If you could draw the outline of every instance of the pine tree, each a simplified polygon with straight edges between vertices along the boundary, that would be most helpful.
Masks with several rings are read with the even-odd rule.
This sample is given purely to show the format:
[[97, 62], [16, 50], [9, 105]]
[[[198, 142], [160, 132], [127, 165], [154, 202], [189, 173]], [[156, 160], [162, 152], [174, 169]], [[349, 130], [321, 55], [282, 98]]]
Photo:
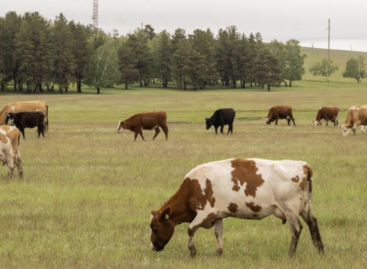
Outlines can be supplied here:
[[169, 35], [166, 31], [162, 31], [158, 36], [158, 67], [160, 72], [162, 83], [164, 88], [167, 88], [168, 82], [170, 80], [171, 76], [171, 62], [170, 64], [171, 56], [170, 39]]
[[64, 15], [61, 13], [54, 22], [53, 35], [53, 43], [54, 61], [53, 65], [54, 75], [54, 82], [58, 84], [60, 93], [62, 93], [64, 88], [67, 93], [69, 86], [69, 84], [76, 81], [75, 75], [75, 69], [77, 68], [73, 50], [76, 45], [75, 44], [76, 40], [73, 39], [73, 35], [70, 27]]

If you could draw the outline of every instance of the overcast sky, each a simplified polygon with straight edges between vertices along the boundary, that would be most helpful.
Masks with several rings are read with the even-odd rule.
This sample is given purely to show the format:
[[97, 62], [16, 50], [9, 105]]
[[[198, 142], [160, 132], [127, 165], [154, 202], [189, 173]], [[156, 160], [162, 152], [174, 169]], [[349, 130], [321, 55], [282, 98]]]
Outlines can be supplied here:
[[[298, 39], [303, 46], [327, 48], [327, 24], [329, 17], [331, 21], [331, 49], [338, 49], [360, 51], [367, 51], [367, 1], [363, 0], [184, 0], [180, 1], [174, 0], [99, 0], [99, 27], [108, 33], [116, 29], [123, 35], [139, 27], [141, 23], [150, 24], [159, 32], [165, 29], [172, 33], [179, 27], [184, 28], [188, 34], [197, 28], [202, 29], [210, 28], [215, 34], [219, 29], [232, 25], [236, 25], [239, 31], [246, 34], [260, 32], [265, 42], [275, 39], [283, 41], [291, 39]], [[46, 18], [53, 19], [62, 11], [67, 19], [86, 24], [92, 24], [93, 0], [0, 0], [0, 16], [4, 16], [9, 11], [15, 11], [20, 14], [30, 11], [37, 11]]]

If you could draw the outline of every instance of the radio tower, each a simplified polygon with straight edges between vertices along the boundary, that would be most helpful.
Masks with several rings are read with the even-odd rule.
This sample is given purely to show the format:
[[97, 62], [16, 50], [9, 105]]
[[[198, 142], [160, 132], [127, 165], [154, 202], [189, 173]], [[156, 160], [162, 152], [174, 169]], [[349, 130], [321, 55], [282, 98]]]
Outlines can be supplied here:
[[95, 32], [99, 31], [98, 30], [98, 0], [93, 0], [93, 17], [92, 15], [93, 23], [93, 27]]

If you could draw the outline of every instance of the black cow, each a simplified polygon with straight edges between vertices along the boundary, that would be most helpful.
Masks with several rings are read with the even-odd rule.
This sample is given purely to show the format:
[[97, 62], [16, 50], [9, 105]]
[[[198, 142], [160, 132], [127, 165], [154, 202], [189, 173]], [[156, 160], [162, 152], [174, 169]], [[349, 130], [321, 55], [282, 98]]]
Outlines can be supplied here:
[[18, 113], [8, 112], [6, 116], [5, 124], [11, 125], [15, 125], [22, 133], [24, 140], [25, 138], [24, 128], [31, 128], [38, 127], [37, 132], [38, 130], [38, 137], [40, 137], [41, 132], [44, 138], [44, 115], [42, 112], [38, 111], [36, 112], [22, 112]]
[[230, 108], [226, 108], [228, 109], [220, 109], [214, 112], [213, 116], [210, 118], [206, 118], [206, 129], [209, 130], [213, 124], [216, 133], [217, 135], [217, 130], [219, 126], [221, 127], [220, 131], [223, 135], [223, 131], [224, 125], [229, 125], [228, 131], [227, 134], [229, 134], [229, 132], [233, 133], [233, 122], [235, 117], [235, 113], [234, 109]]

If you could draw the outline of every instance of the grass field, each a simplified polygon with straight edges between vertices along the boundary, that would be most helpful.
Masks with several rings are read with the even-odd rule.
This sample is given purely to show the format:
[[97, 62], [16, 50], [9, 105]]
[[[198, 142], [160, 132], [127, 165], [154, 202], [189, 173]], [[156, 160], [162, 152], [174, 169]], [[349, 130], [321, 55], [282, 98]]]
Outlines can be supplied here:
[[[367, 102], [365, 85], [333, 75], [329, 83], [306, 74], [305, 80], [295, 83], [291, 89], [282, 87], [271, 92], [259, 89], [233, 90], [221, 89], [196, 92], [158, 89], [104, 90], [101, 95], [91, 94], [91, 89], [82, 94], [13, 95], [9, 93], [0, 96], [0, 107], [11, 101], [43, 99], [49, 103], [50, 130], [45, 138], [36, 139], [36, 129], [26, 131], [27, 140], [20, 141], [25, 179], [6, 179], [7, 167], [0, 168], [0, 268], [245, 268], [365, 268], [367, 261], [367, 209], [366, 152], [367, 134], [357, 130], [357, 136], [342, 137], [339, 127], [325, 126], [315, 129], [311, 124], [319, 107], [326, 105], [338, 105], [340, 109], [339, 122], [343, 122], [348, 108], [353, 105]], [[289, 227], [273, 216], [260, 221], [224, 219], [224, 252], [222, 257], [215, 257], [216, 241], [213, 230], [200, 229], [196, 234], [197, 258], [191, 258], [187, 246], [187, 223], [177, 226], [175, 234], [163, 252], [158, 253], [150, 251], [149, 228], [150, 211], [155, 210], [177, 190], [187, 172], [201, 163], [233, 157], [254, 157], [272, 159], [290, 159], [307, 161], [314, 171], [313, 211], [318, 220], [325, 247], [325, 255], [319, 255], [312, 244], [306, 225], [300, 239], [296, 256], [290, 260], [288, 253], [291, 238]], [[140, 111], [164, 110], [168, 113], [169, 141], [165, 141], [163, 132], [152, 142], [153, 131], [145, 131], [146, 142], [139, 140], [133, 143], [133, 133], [125, 131], [120, 135], [116, 133], [117, 122]], [[211, 116], [214, 110], [221, 107], [233, 107], [237, 112], [233, 135], [215, 135], [213, 129], [205, 131], [204, 118]], [[277, 125], [265, 126], [261, 118], [266, 116], [270, 105], [286, 104], [293, 106], [297, 127], [287, 126], [284, 120]]]

